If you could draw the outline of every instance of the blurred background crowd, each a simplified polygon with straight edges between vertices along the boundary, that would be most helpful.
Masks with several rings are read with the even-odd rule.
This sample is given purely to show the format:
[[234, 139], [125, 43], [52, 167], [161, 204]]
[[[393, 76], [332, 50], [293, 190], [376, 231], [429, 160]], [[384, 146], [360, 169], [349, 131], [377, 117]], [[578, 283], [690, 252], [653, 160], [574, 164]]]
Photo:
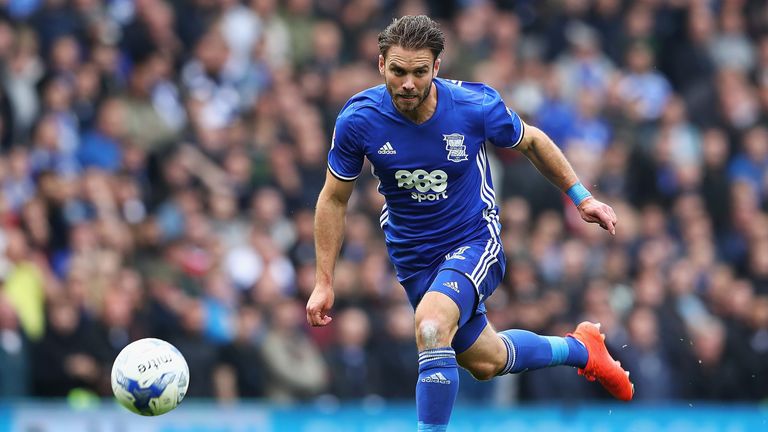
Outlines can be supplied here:
[[[580, 221], [574, 207], [516, 151], [497, 152], [494, 172], [508, 262], [506, 278], [488, 302], [489, 316], [497, 329], [517, 327], [562, 336], [584, 318], [601, 322], [610, 346], [632, 375], [638, 400], [759, 400], [768, 396], [768, 5], [760, 0], [2, 0], [0, 34], [0, 397], [63, 397], [74, 393], [110, 396], [109, 373], [114, 356], [131, 340], [149, 336], [170, 340], [184, 353], [191, 369], [190, 396], [229, 401], [255, 397], [280, 402], [372, 398], [412, 400], [418, 368], [411, 309], [389, 263], [377, 221], [383, 200], [371, 175], [360, 177], [349, 208], [345, 243], [337, 270], [334, 323], [323, 329], [307, 328], [303, 306], [314, 285], [313, 207], [326, 173], [326, 156], [336, 114], [353, 93], [382, 82], [377, 70], [377, 34], [397, 15], [426, 13], [440, 22], [448, 40], [440, 74], [446, 78], [487, 82], [500, 91], [509, 106], [555, 139], [592, 193], [615, 207], [619, 220], [615, 237]], [[481, 383], [463, 375], [460, 400], [488, 403], [603, 399], [607, 394], [565, 367]]]

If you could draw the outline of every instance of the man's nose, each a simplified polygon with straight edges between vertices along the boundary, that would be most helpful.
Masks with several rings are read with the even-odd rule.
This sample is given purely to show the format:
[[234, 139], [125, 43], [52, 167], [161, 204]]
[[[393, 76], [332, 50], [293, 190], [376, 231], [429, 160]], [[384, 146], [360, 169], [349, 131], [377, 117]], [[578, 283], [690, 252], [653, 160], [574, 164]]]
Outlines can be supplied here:
[[408, 76], [404, 81], [402, 87], [406, 90], [411, 90], [415, 88], [413, 80], [411, 76]]

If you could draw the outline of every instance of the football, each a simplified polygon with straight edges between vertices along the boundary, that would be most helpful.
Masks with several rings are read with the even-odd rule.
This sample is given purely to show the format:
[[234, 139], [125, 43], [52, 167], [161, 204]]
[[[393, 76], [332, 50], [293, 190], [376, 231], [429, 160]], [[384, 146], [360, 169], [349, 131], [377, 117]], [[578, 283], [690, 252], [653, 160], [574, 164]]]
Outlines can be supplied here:
[[113, 364], [111, 375], [111, 386], [116, 399], [123, 406], [135, 413], [146, 416], [157, 416], [171, 411], [184, 399], [189, 383], [189, 371], [187, 363], [180, 351], [171, 344], [163, 340], [152, 338], [145, 338], [133, 342], [126, 346], [118, 355]]

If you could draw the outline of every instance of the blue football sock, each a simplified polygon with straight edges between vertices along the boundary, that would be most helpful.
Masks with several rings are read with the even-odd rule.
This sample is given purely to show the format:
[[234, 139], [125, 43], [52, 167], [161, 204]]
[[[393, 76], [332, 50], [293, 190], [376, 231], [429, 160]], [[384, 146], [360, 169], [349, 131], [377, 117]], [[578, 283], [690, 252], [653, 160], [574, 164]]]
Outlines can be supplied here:
[[442, 432], [446, 430], [454, 403], [458, 392], [459, 380], [458, 370], [455, 352], [451, 347], [445, 347], [425, 350], [419, 353], [419, 376], [416, 388], [416, 398], [419, 432]]
[[586, 348], [581, 342], [570, 336], [563, 337], [541, 336], [529, 331], [514, 329], [498, 332], [507, 349], [508, 355], [507, 364], [499, 375], [510, 373], [516, 373], [560, 365], [567, 365], [582, 368], [586, 366], [588, 355]]

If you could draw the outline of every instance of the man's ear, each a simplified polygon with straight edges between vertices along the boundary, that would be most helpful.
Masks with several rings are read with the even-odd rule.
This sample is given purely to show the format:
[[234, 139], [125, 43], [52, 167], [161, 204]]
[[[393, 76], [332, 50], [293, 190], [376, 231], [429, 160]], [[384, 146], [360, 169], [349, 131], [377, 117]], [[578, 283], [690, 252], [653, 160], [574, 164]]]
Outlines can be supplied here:
[[434, 78], [438, 75], [439, 67], [440, 69], [441, 59], [439, 58], [437, 58], [434, 63], [433, 72], [433, 78]]
[[385, 66], [385, 61], [384, 56], [380, 54], [378, 60], [378, 67], [380, 75], [384, 76]]

